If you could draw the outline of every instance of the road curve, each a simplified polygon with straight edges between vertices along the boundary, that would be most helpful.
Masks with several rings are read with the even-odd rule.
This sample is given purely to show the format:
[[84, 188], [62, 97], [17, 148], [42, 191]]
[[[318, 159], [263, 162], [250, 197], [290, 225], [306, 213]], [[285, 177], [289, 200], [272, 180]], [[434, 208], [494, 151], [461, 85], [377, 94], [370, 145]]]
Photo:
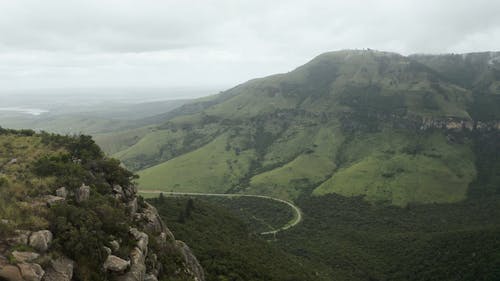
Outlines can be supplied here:
[[263, 195], [237, 194], [210, 193], [201, 193], [179, 192], [170, 192], [158, 190], [139, 190], [139, 193], [154, 194], [160, 194], [162, 193], [167, 196], [207, 196], [230, 197], [251, 197], [264, 199], [276, 201], [287, 205], [293, 209], [294, 213], [294, 218], [285, 225], [277, 229], [271, 231], [261, 232], [260, 235], [273, 235], [291, 228], [299, 224], [303, 219], [302, 212], [299, 207], [293, 204], [292, 202], [277, 198]]

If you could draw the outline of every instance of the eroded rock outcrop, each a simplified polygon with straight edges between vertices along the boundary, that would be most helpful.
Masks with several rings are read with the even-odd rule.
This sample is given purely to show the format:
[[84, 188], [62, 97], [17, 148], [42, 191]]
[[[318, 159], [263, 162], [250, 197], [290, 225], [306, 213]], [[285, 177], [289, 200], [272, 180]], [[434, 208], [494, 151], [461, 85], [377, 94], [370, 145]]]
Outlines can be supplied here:
[[90, 186], [88, 186], [84, 184], [82, 184], [75, 192], [75, 198], [78, 203], [84, 202], [85, 201], [89, 199], [90, 195]]
[[29, 238], [29, 245], [39, 252], [46, 252], [48, 249], [51, 243], [53, 238], [53, 234], [48, 230], [40, 230], [42, 231], [37, 231], [32, 233]]
[[183, 257], [186, 264], [187, 273], [193, 277], [195, 281], [200, 281], [205, 280], [204, 271], [199, 262], [192, 252], [190, 248], [183, 242], [179, 240], [175, 242], [181, 251]]
[[39, 264], [33, 263], [19, 263], [18, 266], [20, 270], [22, 277], [25, 281], [41, 281], [45, 273], [45, 272]]
[[40, 257], [40, 254], [33, 252], [27, 252], [17, 251], [13, 251], [12, 254], [16, 261], [21, 262], [30, 262]]
[[105, 270], [109, 270], [115, 272], [123, 272], [130, 266], [130, 262], [113, 255], [109, 255], [106, 260], [103, 266]]
[[73, 276], [74, 266], [75, 266], [74, 261], [68, 258], [64, 257], [60, 257], [51, 261], [50, 264], [45, 270], [45, 273], [42, 280], [45, 281], [68, 281], [72, 280]]

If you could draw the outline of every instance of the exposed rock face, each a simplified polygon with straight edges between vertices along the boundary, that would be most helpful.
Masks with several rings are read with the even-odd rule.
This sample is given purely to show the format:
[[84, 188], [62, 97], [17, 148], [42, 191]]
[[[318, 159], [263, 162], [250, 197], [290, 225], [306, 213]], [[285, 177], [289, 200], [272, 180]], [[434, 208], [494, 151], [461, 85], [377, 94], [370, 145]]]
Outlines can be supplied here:
[[21, 274], [20, 270], [17, 266], [11, 265], [7, 265], [1, 268], [0, 269], [0, 279], [1, 281], [3, 277], [4, 280], [11, 281], [24, 281]]
[[143, 252], [146, 256], [147, 254], [149, 239], [148, 235], [146, 233], [138, 231], [136, 228], [131, 228], [129, 232], [134, 238], [137, 242], [137, 247], [141, 250], [142, 254]]
[[36, 259], [41, 256], [37, 253], [33, 252], [28, 252], [14, 251], [13, 250], [12, 255], [18, 262], [30, 262]]
[[67, 187], [60, 187], [60, 188], [56, 190], [56, 195], [59, 197], [66, 198], [68, 196], [68, 192], [66, 188]]
[[130, 270], [125, 274], [116, 279], [122, 281], [143, 281], [145, 277], [146, 270], [145, 261], [145, 257], [143, 253], [138, 247], [134, 247], [130, 254], [131, 261], [129, 262], [131, 263]]
[[26, 230], [15, 230], [15, 236], [13, 237], [8, 238], [7, 241], [9, 244], [14, 245], [18, 244], [27, 245], [29, 241], [29, 239], [31, 232]]
[[126, 270], [130, 265], [130, 262], [113, 255], [109, 255], [106, 260], [104, 264], [104, 269], [109, 270], [115, 272], [122, 272]]
[[135, 198], [130, 201], [129, 201], [127, 205], [128, 207], [129, 212], [133, 215], [137, 213], [138, 209], [138, 205], [137, 198]]
[[160, 241], [165, 242], [168, 240], [171, 241], [175, 241], [174, 235], [171, 232], [164, 224], [155, 207], [154, 207], [148, 203], [145, 203], [145, 206], [140, 213], [135, 216], [135, 220], [141, 222], [142, 226], [147, 232], [159, 235]]
[[188, 271], [187, 273], [193, 277], [195, 281], [201, 281], [205, 280], [204, 271], [199, 262], [192, 252], [190, 248], [183, 242], [181, 241], [177, 241], [177, 244], [179, 247], [183, 256], [185, 262], [187, 266], [186, 268]]
[[147, 274], [144, 279], [144, 281], [158, 281], [157, 277], [155, 275], [151, 274]]
[[71, 281], [73, 276], [74, 262], [66, 257], [61, 257], [51, 261], [50, 265], [45, 269], [46, 272], [42, 280], [47, 281]]
[[65, 198], [63, 197], [56, 196], [50, 195], [48, 195], [44, 197], [44, 201], [48, 204], [48, 206], [52, 207], [54, 205], [65, 201]]
[[40, 230], [42, 231], [33, 232], [29, 238], [29, 245], [35, 249], [40, 252], [44, 252], [47, 251], [52, 241], [53, 237], [52, 233], [48, 230]]
[[125, 196], [123, 189], [120, 185], [114, 185], [113, 188], [113, 192], [116, 199], [120, 200], [124, 198]]
[[410, 114], [402, 114], [376, 113], [358, 113], [352, 112], [350, 113], [343, 113], [340, 117], [344, 129], [348, 131], [374, 129], [378, 128], [367, 128], [365, 123], [357, 121], [360, 116], [378, 121], [379, 124], [383, 126], [389, 126], [393, 128], [425, 131], [434, 129], [459, 132], [464, 131], [496, 131], [500, 130], [500, 120], [485, 121], [475, 120], [465, 118], [451, 117], [423, 117]]
[[18, 264], [18, 266], [21, 272], [21, 274], [24, 280], [29, 281], [38, 281], [42, 280], [43, 275], [44, 276], [45, 272], [39, 264], [31, 263], [20, 263], [22, 264]]
[[114, 240], [112, 241], [111, 241], [109, 245], [110, 245], [112, 252], [116, 252], [120, 249], [120, 245], [118, 241]]
[[90, 196], [90, 187], [84, 184], [83, 184], [76, 190], [75, 194], [75, 198], [78, 203], [80, 203], [86, 201]]

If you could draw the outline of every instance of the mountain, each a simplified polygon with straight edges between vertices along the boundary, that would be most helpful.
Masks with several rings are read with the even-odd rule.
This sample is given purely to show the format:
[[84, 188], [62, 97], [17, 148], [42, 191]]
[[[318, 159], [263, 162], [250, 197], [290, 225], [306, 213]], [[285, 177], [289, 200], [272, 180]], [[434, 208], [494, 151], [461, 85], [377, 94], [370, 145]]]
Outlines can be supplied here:
[[93, 280], [204, 280], [203, 269], [187, 245], [177, 240], [167, 227], [154, 207], [136, 195], [137, 188], [132, 181], [134, 177], [132, 173], [122, 168], [117, 160], [107, 158], [89, 136], [68, 137], [26, 130], [14, 131], [0, 128], [0, 214], [0, 279], [9, 281], [26, 280]]
[[[306, 64], [288, 73], [252, 80], [214, 96], [187, 104], [170, 112], [165, 121], [143, 136], [134, 144], [114, 154], [128, 167], [139, 172], [139, 188], [184, 191], [207, 192], [239, 192], [270, 195], [288, 199], [295, 199], [304, 194], [323, 195], [333, 193], [349, 196], [363, 195], [367, 200], [404, 206], [409, 203], [456, 202], [465, 199], [469, 186], [476, 178], [478, 171], [475, 154], [476, 136], [484, 132], [498, 131], [500, 127], [497, 109], [500, 105], [498, 87], [500, 63], [492, 53], [454, 56], [451, 64], [445, 56], [408, 56], [371, 50], [346, 50], [322, 54]], [[472, 71], [468, 64], [477, 65]], [[464, 65], [457, 69], [454, 64]]]

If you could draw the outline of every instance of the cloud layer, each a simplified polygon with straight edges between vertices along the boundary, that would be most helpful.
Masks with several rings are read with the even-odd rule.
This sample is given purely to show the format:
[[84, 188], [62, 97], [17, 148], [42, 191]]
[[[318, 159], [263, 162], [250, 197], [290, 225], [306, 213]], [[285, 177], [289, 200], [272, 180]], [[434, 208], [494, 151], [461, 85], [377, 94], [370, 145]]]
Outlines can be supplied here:
[[0, 90], [30, 88], [97, 87], [160, 87], [233, 85], [252, 78], [290, 70], [323, 52], [349, 48], [371, 48], [404, 53], [456, 53], [491, 50], [498, 50], [500, 43], [500, 1], [432, 0], [327, 1], [201, 0], [166, 1], [154, 0], [55, 0], [48, 1], [32, 0], [0, 0]]

